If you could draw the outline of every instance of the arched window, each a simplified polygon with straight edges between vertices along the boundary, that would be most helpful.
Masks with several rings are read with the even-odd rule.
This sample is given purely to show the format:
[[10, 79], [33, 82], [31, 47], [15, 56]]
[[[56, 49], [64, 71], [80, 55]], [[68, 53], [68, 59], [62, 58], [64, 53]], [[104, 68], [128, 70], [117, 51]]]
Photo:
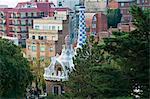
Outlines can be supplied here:
[[57, 70], [57, 76], [61, 76], [62, 72], [62, 71], [61, 67], [58, 67]]
[[97, 19], [95, 15], [93, 17], [93, 21], [96, 21]]

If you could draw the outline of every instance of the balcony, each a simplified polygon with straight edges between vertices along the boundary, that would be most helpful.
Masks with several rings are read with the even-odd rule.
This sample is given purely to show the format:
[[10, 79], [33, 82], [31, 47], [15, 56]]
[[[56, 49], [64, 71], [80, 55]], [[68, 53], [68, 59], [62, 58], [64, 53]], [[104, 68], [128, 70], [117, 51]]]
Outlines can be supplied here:
[[19, 16], [14, 16], [10, 18], [16, 18], [14, 19], [21, 18], [20, 16]]
[[49, 33], [48, 34], [50, 33], [51, 34], [58, 34], [58, 30], [50, 30], [38, 29], [30, 29], [29, 32], [32, 33], [40, 33], [38, 34], [43, 33], [47, 33], [45, 34]]
[[39, 18], [43, 18], [40, 16], [25, 16], [20, 18], [24, 19], [29, 18], [35, 18], [33, 19]]
[[0, 23], [0, 25], [6, 25], [6, 23]]
[[8, 25], [20, 26], [32, 26], [32, 24], [17, 24], [11, 23]]
[[15, 33], [15, 31], [13, 30], [8, 31], [11, 32]]
[[1, 16], [0, 19], [2, 19], [7, 18], [5, 16]]
[[19, 31], [16, 33], [28, 33], [28, 31]]
[[28, 31], [17, 31], [11, 30], [8, 32], [19, 33], [28, 33]]
[[6, 32], [6, 30], [0, 30], [0, 32]]
[[20, 24], [20, 26], [32, 26], [32, 24]]

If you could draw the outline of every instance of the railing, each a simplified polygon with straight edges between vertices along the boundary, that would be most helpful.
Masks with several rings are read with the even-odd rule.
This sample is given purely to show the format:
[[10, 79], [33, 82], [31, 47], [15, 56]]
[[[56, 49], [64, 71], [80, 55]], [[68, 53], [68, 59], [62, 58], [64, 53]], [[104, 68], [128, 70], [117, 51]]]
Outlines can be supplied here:
[[2, 32], [6, 32], [6, 30], [0, 30]]
[[14, 30], [10, 30], [9, 32], [16, 32]]
[[3, 17], [0, 17], [1, 18], [3, 19], [7, 17], [1, 16]]
[[43, 18], [40, 16], [25, 16], [20, 18], [23, 18], [21, 19], [28, 18]]
[[64, 81], [68, 80], [68, 77], [64, 76], [52, 76], [44, 75], [44, 77], [46, 80], [59, 81]]
[[11, 23], [8, 25], [20, 26], [32, 26], [32, 24], [15, 24]]
[[27, 33], [29, 31], [17, 31], [11, 30], [8, 32], [20, 33]]
[[20, 26], [32, 26], [32, 24], [20, 24]]
[[[15, 19], [19, 18], [23, 19], [30, 18], [35, 18], [33, 19], [38, 18], [42, 18], [42, 16], [15, 16], [13, 17], [8, 17], [10, 18], [14, 18]], [[4, 17], [0, 17], [1, 18], [6, 18]]]
[[9, 17], [12, 18], [22, 18], [19, 16], [15, 16], [13, 17]]
[[19, 31], [16, 33], [28, 33], [28, 31]]
[[6, 23], [0, 23], [2, 25], [6, 25]]

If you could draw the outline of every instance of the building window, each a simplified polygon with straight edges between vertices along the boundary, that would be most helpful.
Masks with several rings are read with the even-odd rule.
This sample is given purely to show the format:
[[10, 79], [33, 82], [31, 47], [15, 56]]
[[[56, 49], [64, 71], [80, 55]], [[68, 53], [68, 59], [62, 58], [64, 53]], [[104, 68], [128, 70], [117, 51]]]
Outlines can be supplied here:
[[51, 47], [49, 49], [51, 53], [53, 50], [53, 48]]
[[26, 13], [26, 17], [28, 17], [28, 13]]
[[35, 36], [32, 36], [32, 39], [35, 39]]
[[40, 40], [43, 40], [44, 39], [42, 35], [40, 38]]
[[86, 28], [86, 32], [90, 32], [90, 27], [88, 28]]
[[34, 17], [34, 13], [31, 13], [31, 16]]
[[92, 24], [92, 28], [96, 28], [96, 24]]
[[54, 94], [58, 95], [59, 91], [59, 88], [56, 86], [55, 85], [53, 91], [54, 89]]
[[30, 50], [30, 45], [28, 45], [28, 50]]
[[52, 36], [52, 40], [55, 40], [55, 36]]
[[45, 30], [48, 30], [48, 26], [43, 26], [44, 31]]
[[94, 31], [90, 34], [93, 36], [97, 35], [96, 34], [96, 31]]
[[27, 8], [31, 8], [31, 5], [27, 5]]
[[124, 7], [125, 5], [125, 3], [121, 3], [121, 7]]
[[44, 12], [42, 12], [40, 13], [41, 17], [44, 17]]
[[45, 38], [42, 36], [38, 36], [39, 41], [40, 40], [43, 40]]
[[36, 46], [32, 46], [32, 50], [33, 52], [36, 51]]
[[35, 25], [35, 29], [39, 29], [39, 26], [37, 25]]
[[49, 26], [49, 30], [51, 30], [51, 26]]
[[96, 16], [94, 16], [93, 19], [93, 21], [96, 21]]
[[142, 3], [146, 2], [144, 1], [146, 0], [142, 0]]
[[45, 36], [45, 41], [47, 38], [47, 36]]
[[45, 51], [45, 47], [41, 46], [43, 47], [40, 47], [40, 51], [43, 52]]
[[52, 26], [52, 30], [55, 30], [55, 26]]
[[62, 3], [60, 1], [58, 5], [60, 7], [62, 7]]

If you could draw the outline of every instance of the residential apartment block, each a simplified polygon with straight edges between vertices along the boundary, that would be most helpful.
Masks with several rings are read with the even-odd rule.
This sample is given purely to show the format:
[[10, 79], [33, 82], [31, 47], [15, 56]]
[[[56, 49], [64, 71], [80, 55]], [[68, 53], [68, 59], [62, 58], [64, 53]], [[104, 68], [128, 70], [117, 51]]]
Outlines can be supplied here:
[[52, 2], [48, 2], [48, 0], [32, 0], [29, 2], [22, 2], [18, 3], [16, 7], [14, 8], [0, 8], [0, 35], [3, 35], [13, 37], [17, 37], [19, 40], [19, 45], [25, 46], [26, 39], [28, 38], [29, 29], [33, 27], [33, 19], [38, 19], [44, 17], [58, 17], [58, 15], [60, 19], [66, 20], [66, 16], [64, 16], [68, 11], [70, 9], [66, 8], [56, 8], [54, 4]]
[[132, 21], [132, 17], [130, 13], [129, 12], [130, 7], [135, 4], [136, 5], [142, 8], [142, 9], [149, 8], [150, 8], [150, 1], [148, 0], [117, 0], [117, 1], [119, 4], [119, 9], [121, 10], [122, 16], [122, 21], [123, 23], [127, 23]]
[[101, 12], [99, 11], [106, 13], [107, 11], [107, 7], [108, 1], [106, 0], [83, 0], [84, 2], [85, 10], [89, 12]]
[[49, 61], [51, 57], [55, 56], [57, 53], [60, 54], [62, 48], [62, 44], [63, 46], [65, 42], [65, 36], [67, 35], [68, 31], [68, 26], [65, 26], [68, 24], [67, 21], [58, 19], [55, 17], [49, 17], [51, 18], [34, 19], [33, 22], [33, 28], [31, 29], [29, 29], [29, 37], [26, 41], [26, 48], [27, 58], [31, 60], [32, 61], [38, 60], [43, 61]]

